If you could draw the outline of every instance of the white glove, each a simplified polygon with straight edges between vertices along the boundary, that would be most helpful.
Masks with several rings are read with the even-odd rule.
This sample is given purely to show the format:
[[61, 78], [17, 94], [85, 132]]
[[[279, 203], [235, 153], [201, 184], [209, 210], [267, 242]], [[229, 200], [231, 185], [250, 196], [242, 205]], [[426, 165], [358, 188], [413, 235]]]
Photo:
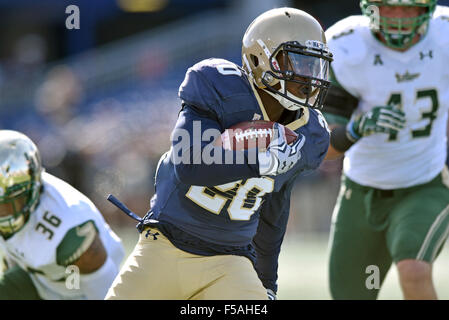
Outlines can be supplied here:
[[275, 176], [286, 172], [292, 168], [301, 158], [301, 153], [300, 151], [306, 140], [305, 136], [301, 134], [291, 146], [287, 144], [285, 136], [285, 131], [283, 126], [275, 123], [273, 127], [273, 139], [265, 152], [258, 152], [259, 168], [259, 172], [261, 176], [269, 176], [267, 175]]
[[269, 301], [270, 300], [277, 300], [276, 294], [270, 289], [267, 289], [267, 293]]

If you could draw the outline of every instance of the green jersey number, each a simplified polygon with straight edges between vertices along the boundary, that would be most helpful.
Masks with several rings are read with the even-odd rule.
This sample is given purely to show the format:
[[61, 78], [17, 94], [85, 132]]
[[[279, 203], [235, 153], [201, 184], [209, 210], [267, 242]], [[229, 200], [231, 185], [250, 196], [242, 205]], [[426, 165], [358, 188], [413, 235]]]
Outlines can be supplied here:
[[[438, 95], [437, 90], [433, 89], [423, 90], [417, 91], [416, 100], [423, 99], [430, 99], [431, 107], [429, 111], [422, 112], [421, 119], [429, 119], [429, 122], [426, 127], [411, 132], [413, 138], [426, 137], [430, 135], [433, 123], [437, 116], [439, 105]], [[399, 93], [392, 93], [386, 105], [392, 105], [397, 107], [403, 110], [402, 99], [402, 95]], [[389, 135], [388, 141], [397, 141], [397, 131]]]
[[[35, 230], [40, 232], [44, 234], [48, 234], [47, 240], [51, 240], [53, 238], [54, 234], [53, 229], [49, 228], [47, 224], [44, 224], [39, 222], [36, 226]], [[59, 227], [60, 223], [61, 225], [61, 220], [57, 217], [53, 215], [51, 215], [47, 210], [44, 214], [43, 219], [45, 221], [49, 224], [55, 228]]]

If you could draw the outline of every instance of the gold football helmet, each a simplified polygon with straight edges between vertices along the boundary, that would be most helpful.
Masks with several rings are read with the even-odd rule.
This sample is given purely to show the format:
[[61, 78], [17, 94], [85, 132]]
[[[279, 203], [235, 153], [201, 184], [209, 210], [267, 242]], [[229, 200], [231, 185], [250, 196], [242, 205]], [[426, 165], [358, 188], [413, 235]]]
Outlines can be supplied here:
[[[297, 110], [301, 107], [321, 108], [330, 84], [328, 76], [332, 55], [326, 45], [326, 40], [324, 32], [318, 21], [304, 11], [292, 8], [278, 8], [267, 11], [256, 18], [248, 27], [243, 37], [242, 54], [242, 64], [250, 79], [257, 87], [264, 90], [280, 102], [282, 106], [289, 110]], [[289, 87], [294, 86], [301, 89], [292, 92]]]
[[0, 130], [0, 235], [6, 239], [10, 237], [24, 226], [30, 214], [35, 208], [38, 203], [41, 186], [41, 178], [42, 168], [40, 154], [35, 144], [25, 135], [15, 131], [5, 130]]

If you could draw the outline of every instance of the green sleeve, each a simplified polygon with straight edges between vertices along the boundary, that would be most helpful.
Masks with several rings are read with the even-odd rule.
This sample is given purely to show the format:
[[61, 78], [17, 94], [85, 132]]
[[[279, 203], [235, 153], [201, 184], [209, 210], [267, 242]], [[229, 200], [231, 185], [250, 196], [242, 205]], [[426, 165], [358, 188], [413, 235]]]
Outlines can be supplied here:
[[83, 253], [87, 251], [93, 242], [98, 231], [98, 230], [93, 220], [89, 220], [73, 228], [68, 231], [63, 239], [56, 249], [56, 260], [57, 264], [63, 266], [67, 266], [73, 263], [80, 258]]
[[41, 300], [41, 299], [33, 283], [29, 274], [18, 266], [14, 266], [6, 271], [0, 278], [0, 300]]

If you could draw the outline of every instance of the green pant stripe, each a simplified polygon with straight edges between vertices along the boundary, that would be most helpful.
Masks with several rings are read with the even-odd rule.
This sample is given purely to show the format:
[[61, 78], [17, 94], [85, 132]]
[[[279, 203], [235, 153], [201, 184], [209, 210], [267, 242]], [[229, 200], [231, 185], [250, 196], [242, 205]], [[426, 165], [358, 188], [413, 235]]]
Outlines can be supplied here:
[[[443, 223], [445, 219], [449, 214], [449, 204], [438, 216], [437, 218], [429, 229], [429, 230], [421, 247], [416, 258], [418, 260], [423, 260], [424, 257], [431, 243], [433, 238], [437, 231], [439, 226]], [[445, 235], [447, 230], [443, 233], [443, 237]]]

